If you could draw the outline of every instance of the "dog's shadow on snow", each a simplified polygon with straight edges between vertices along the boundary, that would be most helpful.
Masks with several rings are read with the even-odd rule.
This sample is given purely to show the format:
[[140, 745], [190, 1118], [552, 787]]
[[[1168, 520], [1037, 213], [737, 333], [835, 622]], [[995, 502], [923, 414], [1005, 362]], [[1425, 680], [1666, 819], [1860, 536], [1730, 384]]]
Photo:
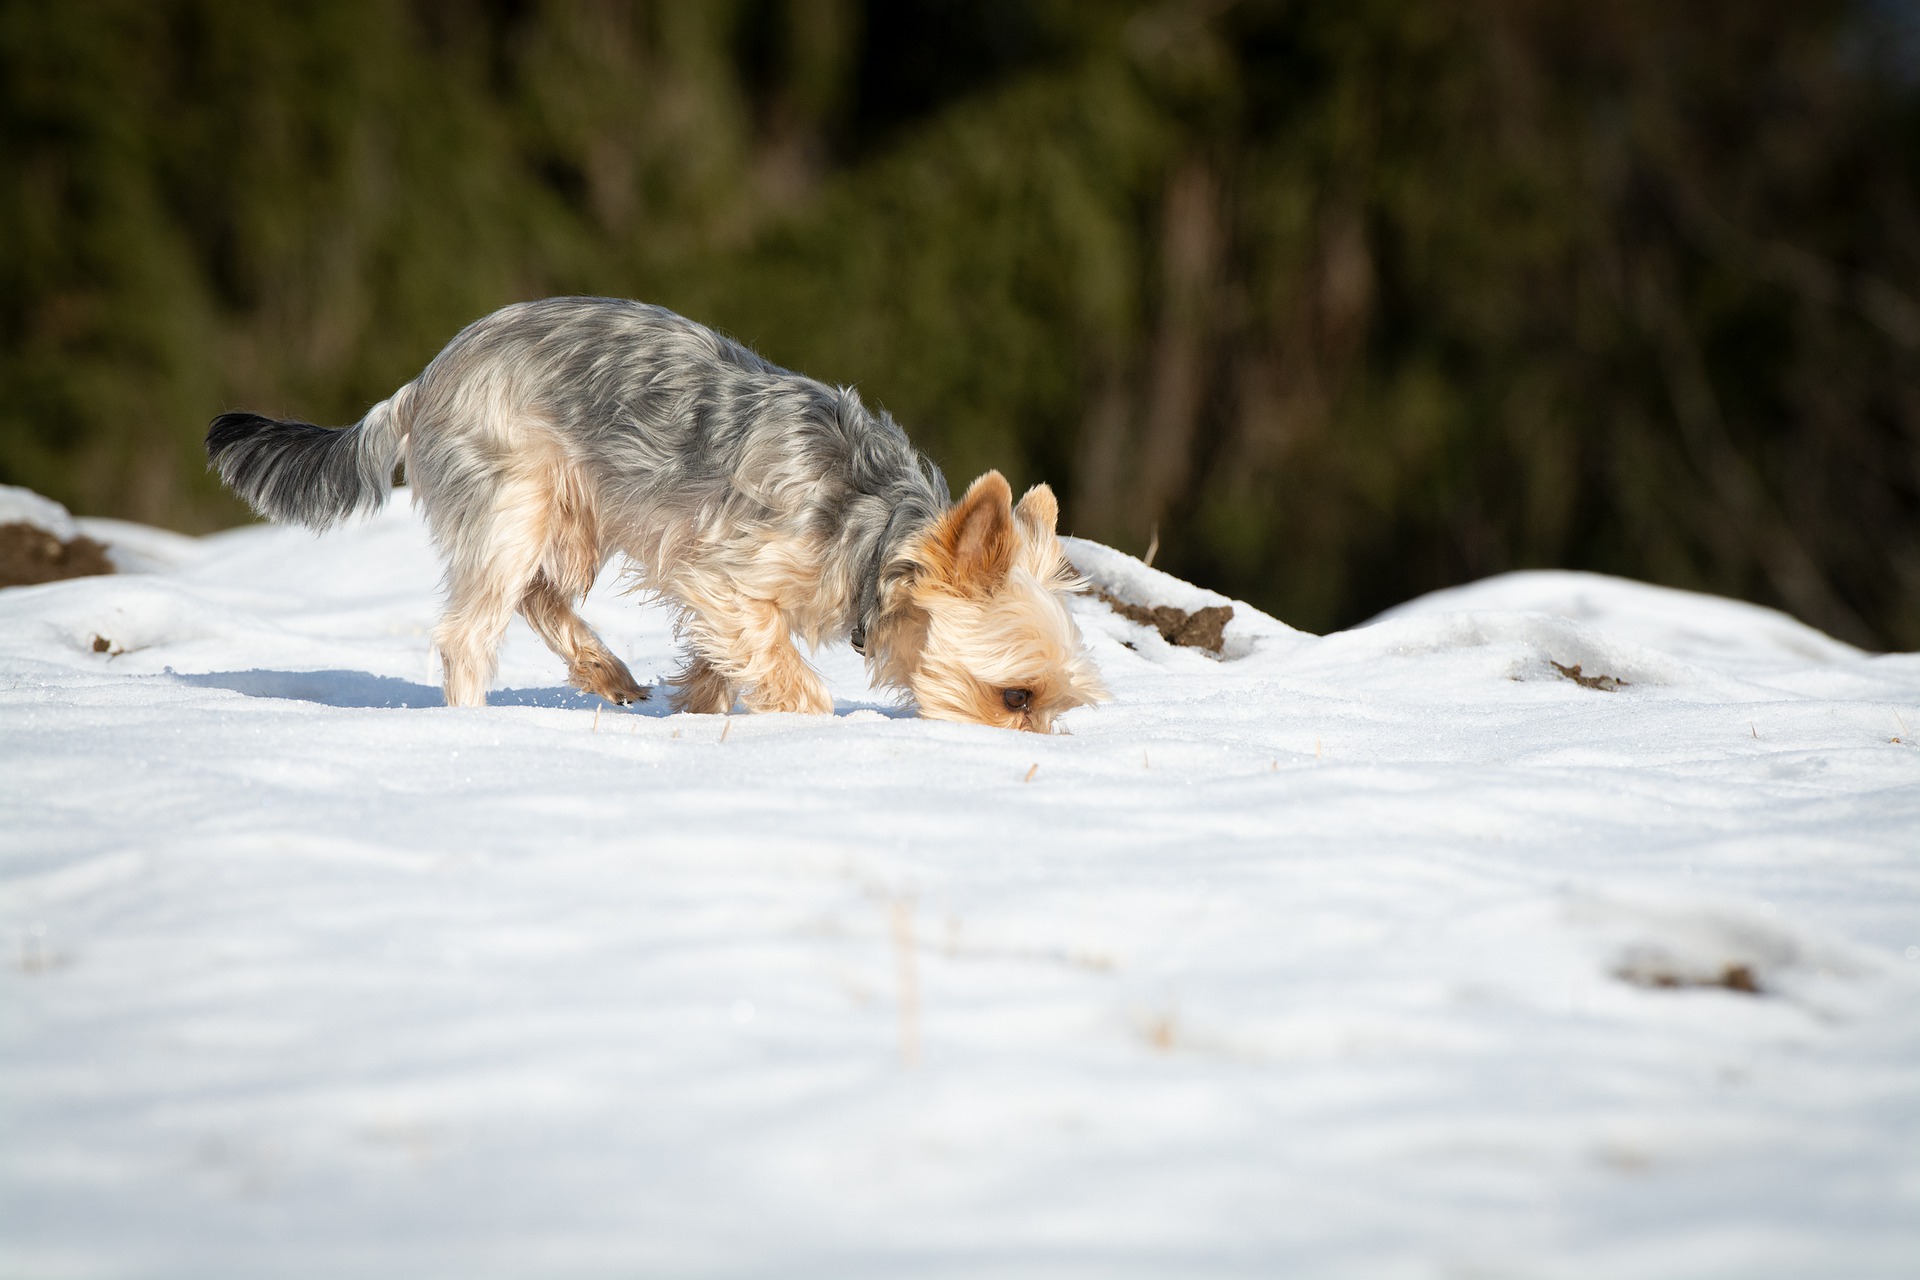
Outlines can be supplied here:
[[[256, 669], [245, 671], [198, 673], [172, 673], [175, 680], [198, 687], [227, 689], [247, 696], [310, 702], [342, 708], [423, 709], [445, 707], [445, 696], [439, 687], [353, 670], [287, 671]], [[599, 698], [563, 686], [537, 689], [496, 689], [488, 692], [488, 705], [587, 710], [603, 704]], [[644, 714], [666, 715], [663, 691], [656, 690], [649, 700], [626, 709]]]
[[[442, 689], [397, 678], [343, 669], [298, 672], [256, 669], [245, 671], [198, 673], [169, 673], [176, 681], [197, 687], [226, 689], [246, 696], [318, 703], [339, 708], [428, 709], [446, 706]], [[599, 707], [616, 712], [663, 718], [672, 714], [669, 705], [670, 685], [651, 685], [648, 700], [621, 708], [569, 687], [494, 689], [487, 693], [487, 705], [589, 710]], [[883, 703], [836, 701], [836, 715], [858, 710], [873, 710], [889, 718], [910, 718], [913, 712]]]

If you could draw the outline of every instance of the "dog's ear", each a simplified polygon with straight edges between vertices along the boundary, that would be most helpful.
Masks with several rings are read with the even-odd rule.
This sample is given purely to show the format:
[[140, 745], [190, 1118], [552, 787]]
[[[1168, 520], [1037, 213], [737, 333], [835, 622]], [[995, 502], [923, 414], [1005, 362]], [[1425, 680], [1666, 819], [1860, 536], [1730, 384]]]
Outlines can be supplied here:
[[1058, 515], [1058, 502], [1049, 485], [1041, 483], [1030, 488], [1023, 496], [1014, 510], [1015, 517], [1031, 540], [1043, 541], [1055, 534]]
[[943, 553], [940, 577], [966, 595], [985, 595], [1005, 580], [1018, 546], [1010, 486], [1000, 472], [992, 469], [975, 480], [959, 503], [942, 518], [935, 540]]
[[1065, 556], [1057, 533], [1058, 503], [1050, 487], [1043, 483], [1030, 488], [1014, 509], [1016, 523], [1023, 536], [1016, 562], [1049, 588], [1060, 591], [1074, 591], [1086, 586]]

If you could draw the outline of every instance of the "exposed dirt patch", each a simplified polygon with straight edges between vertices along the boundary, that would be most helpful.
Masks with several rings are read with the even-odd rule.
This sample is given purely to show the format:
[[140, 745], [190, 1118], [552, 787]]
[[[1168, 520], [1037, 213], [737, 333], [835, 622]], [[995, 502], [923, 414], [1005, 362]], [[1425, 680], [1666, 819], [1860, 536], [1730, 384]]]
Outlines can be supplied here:
[[1749, 995], [1767, 994], [1751, 966], [1741, 963], [1727, 963], [1716, 973], [1690, 973], [1654, 964], [1628, 964], [1615, 972], [1621, 980], [1640, 986], [1659, 989], [1716, 988]]
[[82, 535], [66, 542], [38, 526], [23, 522], [0, 524], [0, 587], [30, 585], [77, 577], [114, 573], [103, 544]]
[[1234, 615], [1231, 606], [1208, 606], [1192, 612], [1167, 605], [1144, 606], [1126, 602], [1096, 585], [1091, 593], [1117, 613], [1130, 620], [1154, 628], [1170, 644], [1203, 649], [1218, 655], [1224, 642], [1224, 628]]
[[1550, 664], [1560, 676], [1577, 684], [1581, 687], [1611, 692], [1630, 686], [1628, 682], [1607, 674], [1583, 675], [1581, 664], [1566, 666], [1549, 659]]

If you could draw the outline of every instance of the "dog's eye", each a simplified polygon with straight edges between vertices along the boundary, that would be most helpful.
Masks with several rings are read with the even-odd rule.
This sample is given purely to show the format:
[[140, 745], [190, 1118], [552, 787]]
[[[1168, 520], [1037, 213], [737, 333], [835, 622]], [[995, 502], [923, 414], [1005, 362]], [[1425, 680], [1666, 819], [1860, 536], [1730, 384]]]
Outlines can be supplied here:
[[1012, 711], [1019, 711], [1025, 709], [1031, 701], [1031, 691], [1023, 688], [1011, 688], [1003, 691], [1002, 696], [1005, 706]]

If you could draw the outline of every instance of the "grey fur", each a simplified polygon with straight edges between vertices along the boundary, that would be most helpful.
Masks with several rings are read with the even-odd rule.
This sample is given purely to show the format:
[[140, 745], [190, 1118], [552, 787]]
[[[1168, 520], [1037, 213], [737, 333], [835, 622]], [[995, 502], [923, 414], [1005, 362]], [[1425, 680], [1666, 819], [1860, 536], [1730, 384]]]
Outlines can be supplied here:
[[735, 546], [743, 553], [776, 537], [797, 535], [819, 551], [822, 588], [836, 593], [842, 635], [865, 629], [880, 580], [909, 571], [898, 551], [950, 505], [945, 478], [887, 415], [869, 412], [851, 388], [834, 388], [775, 366], [740, 344], [660, 307], [616, 299], [558, 298], [509, 306], [468, 326], [407, 386], [344, 432], [235, 414], [216, 419], [208, 439], [209, 455], [225, 480], [265, 516], [321, 529], [347, 514], [380, 506], [403, 441], [408, 475], [437, 541], [450, 560], [483, 552], [518, 423], [535, 422], [558, 438], [591, 484], [607, 526], [626, 531], [691, 529], [704, 550]]
[[796, 647], [844, 637], [860, 641], [873, 682], [911, 694], [923, 716], [1046, 733], [1063, 711], [1107, 698], [1066, 602], [1076, 580], [1056, 537], [1057, 501], [1037, 484], [1015, 506], [1006, 478], [990, 470], [954, 505], [941, 475], [886, 415], [870, 413], [855, 394], [776, 367], [741, 345], [659, 307], [611, 299], [563, 298], [509, 306], [465, 328], [417, 377], [348, 431], [227, 414], [209, 431], [208, 452], [223, 476], [267, 515], [321, 527], [382, 502], [399, 456], [446, 566], [446, 603], [434, 633], [450, 705], [483, 706], [503, 633], [516, 611], [566, 664], [574, 686], [623, 705], [650, 695], [574, 609], [613, 555], [624, 552], [638, 585], [676, 608], [687, 661], [672, 681], [675, 710], [726, 714], [739, 698], [751, 711], [830, 714], [832, 693]]
[[325, 530], [346, 516], [378, 510], [385, 502], [405, 438], [390, 409], [391, 401], [382, 401], [354, 427], [335, 430], [296, 420], [277, 420], [250, 413], [225, 413], [212, 422], [206, 442], [209, 461], [226, 483], [260, 513], [276, 521]]

